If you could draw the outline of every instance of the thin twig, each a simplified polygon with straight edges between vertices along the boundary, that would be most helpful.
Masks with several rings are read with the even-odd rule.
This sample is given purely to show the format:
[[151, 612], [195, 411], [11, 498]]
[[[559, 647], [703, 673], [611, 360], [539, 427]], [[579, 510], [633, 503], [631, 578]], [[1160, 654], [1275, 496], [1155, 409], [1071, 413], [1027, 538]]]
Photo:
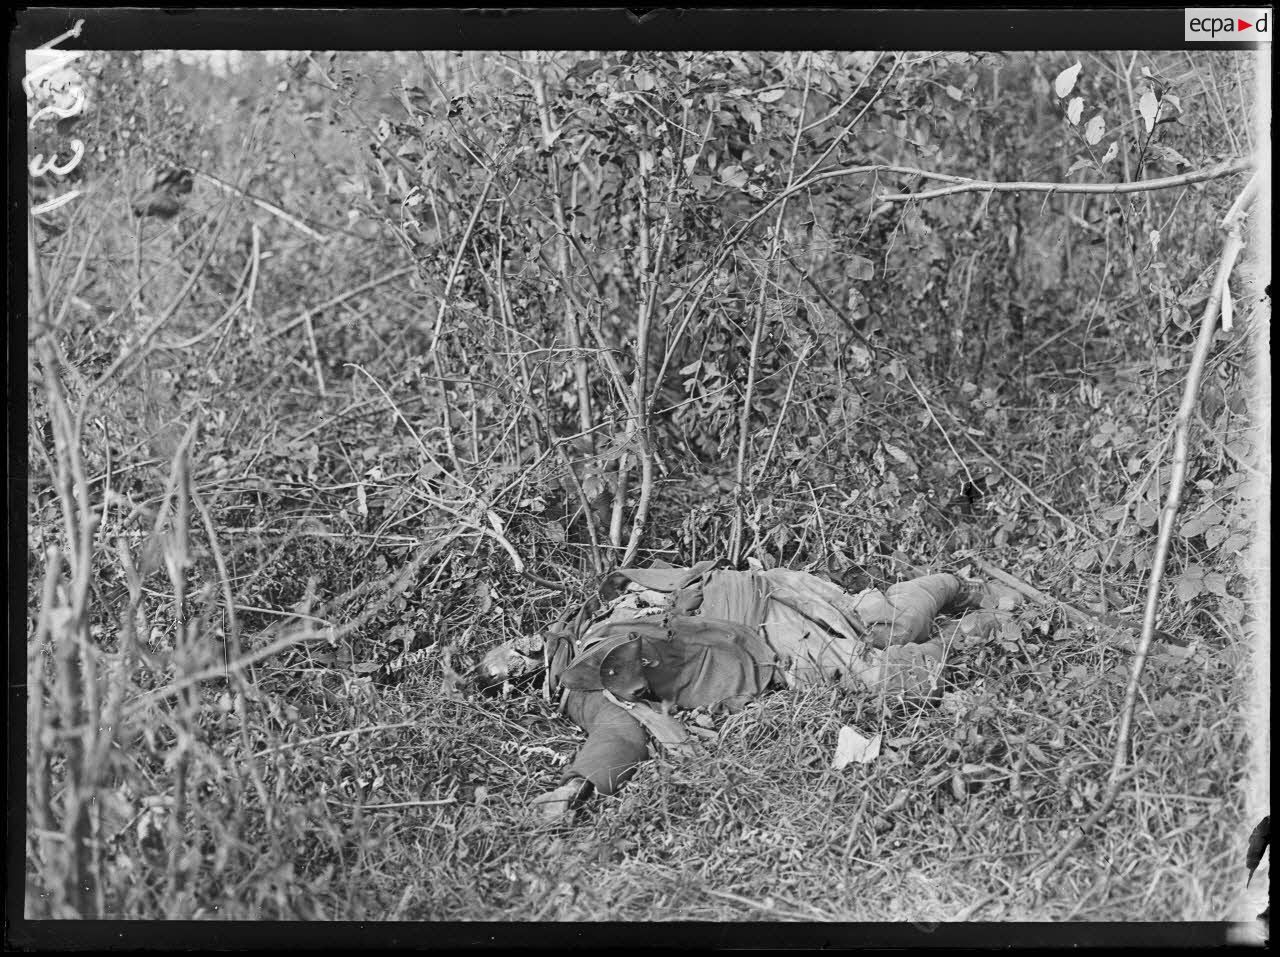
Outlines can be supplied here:
[[772, 456], [782, 426], [786, 419], [793, 394], [796, 379], [814, 345], [812, 340], [806, 343], [800, 354], [795, 361], [779, 415], [765, 455], [757, 472], [758, 478], [763, 479]]
[[[1065, 183], [1025, 181], [1021, 182], [1000, 182], [957, 179], [962, 180], [953, 185], [915, 193], [883, 193], [877, 198], [882, 202], [900, 202], [935, 198], [967, 192], [1037, 192], [1060, 193], [1115, 194], [1142, 193], [1217, 179], [1254, 168], [1253, 159], [1246, 158], [1232, 160], [1210, 168], [1156, 179], [1117, 183]], [[935, 174], [926, 174], [933, 178], [943, 178]]]
[[[739, 429], [734, 490], [735, 508], [729, 546], [729, 561], [736, 564], [741, 556], [741, 542], [743, 519], [743, 493], [750, 418], [757, 375], [759, 347], [768, 316], [768, 292], [770, 273], [777, 261], [781, 240], [783, 222], [788, 204], [785, 198], [779, 205], [760, 282], [760, 292], [749, 354], [747, 376], [738, 423]], [[799, 142], [803, 131], [803, 119], [811, 91], [812, 56], [807, 65], [802, 103], [796, 122], [788, 170], [788, 185], [809, 175], [839, 140], [843, 139], [866, 111], [866, 107], [843, 129], [826, 153], [797, 178], [796, 169]], [[884, 83], [866, 106], [875, 100], [884, 88]]]
[[360, 735], [376, 732], [422, 726], [420, 719], [395, 723], [375, 725], [345, 729], [271, 747], [259, 751], [251, 756], [255, 760], [274, 754], [326, 741], [336, 741], [349, 737], [353, 739]]
[[280, 208], [212, 175], [188, 166], [196, 177], [213, 185], [224, 192], [243, 198], [307, 236], [322, 243], [327, 242], [328, 238], [308, 226], [296, 217]]
[[813, 907], [814, 913], [806, 914], [780, 907], [775, 904], [757, 900], [731, 892], [705, 887], [699, 888], [703, 893], [779, 916], [796, 920], [811, 921], [815, 919], [830, 919]]
[[[556, 269], [566, 294], [571, 286], [569, 267], [569, 226], [565, 214], [560, 178], [560, 168], [554, 161], [550, 148], [560, 131], [554, 128], [543, 76], [536, 51], [530, 55], [531, 67], [531, 85], [542, 133], [544, 147], [547, 151], [545, 163], [552, 192], [552, 208], [555, 230]], [[590, 431], [593, 423], [587, 364], [580, 354], [572, 361], [578, 405], [579, 429], [588, 435], [594, 453], [594, 434]], [[581, 337], [576, 310], [566, 295], [563, 316], [565, 333], [571, 348], [581, 347]]]
[[[590, 501], [561, 441], [555, 433], [551, 423], [542, 413], [533, 399], [527, 353], [520, 352], [518, 356], [517, 369], [519, 375], [515, 382], [520, 391], [526, 412], [533, 420], [534, 428], [542, 432], [547, 448], [555, 452], [583, 510], [591, 553], [592, 567], [597, 574], [604, 572], [604, 560], [600, 548], [595, 520]], [[504, 275], [502, 218], [506, 209], [504, 203], [500, 207], [496, 233], [498, 237], [498, 252], [494, 264], [496, 275], [494, 284], [496, 288], [499, 317], [509, 335], [513, 335], [514, 319]]]
[[[411, 560], [398, 574], [396, 580], [381, 599], [367, 607], [351, 620], [339, 625], [301, 629], [283, 635], [257, 650], [226, 663], [219, 667], [211, 667], [189, 674], [178, 680], [134, 699], [125, 709], [123, 717], [127, 719], [150, 706], [175, 695], [195, 685], [228, 672], [238, 674], [256, 662], [269, 658], [292, 646], [320, 639], [335, 642], [357, 631], [383, 610], [390, 601], [416, 579], [417, 571], [426, 560], [444, 549], [462, 533], [456, 529], [423, 545]], [[369, 589], [358, 586], [347, 595], [353, 595]], [[335, 606], [341, 603], [336, 600], [325, 607]]]
[[[762, 277], [756, 319], [749, 350], [747, 378], [738, 421], [738, 441], [734, 489], [735, 509], [729, 547], [729, 562], [736, 565], [740, 557], [743, 511], [742, 495], [744, 484], [750, 417], [757, 374], [759, 348], [768, 312], [767, 284]], [[777, 227], [767, 260], [772, 260], [776, 250], [782, 215], [785, 210], [785, 204], [780, 208]]]
[[428, 353], [434, 353], [445, 317], [451, 305], [451, 294], [459, 273], [462, 259], [496, 176], [495, 171], [490, 173], [472, 210], [470, 217], [459, 242], [439, 301], [436, 320], [428, 349]]
[[[433, 807], [454, 804], [457, 800], [456, 796], [434, 800], [397, 802], [378, 804], [365, 804], [360, 806], [363, 811], [369, 811], [423, 807]], [[344, 804], [343, 807], [355, 807], [356, 805]]]
[[[664, 259], [673, 231], [672, 210], [675, 206], [681, 163], [672, 165], [656, 251], [650, 264], [650, 232], [647, 219], [649, 202], [647, 177], [641, 177], [642, 196], [638, 212], [639, 219], [641, 264], [638, 302], [637, 357], [633, 393], [633, 419], [629, 433], [633, 445], [638, 447], [641, 469], [641, 488], [628, 542], [620, 564], [626, 568], [635, 557], [646, 526], [653, 489], [653, 468], [654, 452], [650, 445], [648, 428], [651, 404], [648, 399], [649, 349], [650, 326], [654, 318]], [[628, 472], [623, 466], [627, 460], [627, 451], [619, 457], [619, 479], [613, 519], [618, 522], [625, 500], [625, 491]], [[686, 104], [682, 111], [677, 156], [684, 156], [689, 109]], [[651, 167], [655, 155], [650, 151], [645, 154]], [[685, 78], [688, 82], [689, 61], [685, 62]], [[647, 298], [643, 289], [645, 279], [648, 283]]]
[[1001, 472], [1036, 502], [1074, 531], [1097, 542], [1099, 541], [1098, 537], [1082, 527], [1047, 502], [1032, 490], [1030, 486], [1011, 472], [975, 440], [969, 433], [968, 429], [951, 410], [944, 407], [944, 411], [954, 420], [967, 440], [989, 461]]
[[207, 535], [217, 571], [226, 615], [226, 630], [223, 642], [224, 665], [229, 662], [231, 656], [239, 657], [239, 627], [234, 598], [231, 588], [231, 578], [218, 541], [217, 530], [207, 507], [193, 485], [191, 489], [191, 498], [201, 518], [203, 526]]
[[452, 471], [444, 466], [424, 443], [417, 431], [401, 411], [399, 407], [378, 380], [357, 363], [344, 364], [355, 369], [365, 375], [380, 392], [397, 417], [415, 440], [426, 458], [434, 464], [442, 473], [464, 489], [470, 489], [463, 481], [460, 474], [455, 475]]
[[970, 484], [974, 485], [974, 479], [966, 463], [954, 446], [945, 430], [934, 413], [929, 402], [908, 371], [905, 376], [924, 406], [930, 418], [939, 430], [952, 453], [964, 471]]
[[153, 338], [160, 330], [177, 312], [180, 306], [186, 301], [215, 252], [220, 235], [229, 218], [232, 203], [228, 202], [224, 207], [210, 233], [206, 249], [198, 263], [193, 267], [187, 280], [168, 305], [121, 353], [112, 363], [88, 388], [80, 400], [82, 406], [86, 405], [90, 397], [119, 374], [120, 381], [125, 380], [133, 368], [128, 365], [143, 352]]
[[316, 306], [311, 307], [266, 336], [266, 342], [269, 343], [286, 334], [312, 317], [361, 293], [367, 291], [392, 280], [415, 272], [416, 267], [403, 267], [382, 275], [343, 292]]

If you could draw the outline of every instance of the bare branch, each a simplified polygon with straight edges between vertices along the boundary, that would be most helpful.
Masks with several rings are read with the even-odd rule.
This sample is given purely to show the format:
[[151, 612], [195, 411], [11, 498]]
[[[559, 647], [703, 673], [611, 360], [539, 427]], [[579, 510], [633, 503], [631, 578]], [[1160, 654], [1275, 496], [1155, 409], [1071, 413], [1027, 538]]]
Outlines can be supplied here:
[[[1155, 624], [1160, 602], [1159, 588], [1169, 550], [1188, 466], [1190, 423], [1195, 411], [1201, 377], [1212, 345], [1220, 306], [1227, 291], [1227, 283], [1243, 245], [1240, 228], [1240, 215], [1246, 204], [1237, 201], [1223, 222], [1228, 231], [1213, 287], [1203, 314], [1192, 360], [1184, 386], [1181, 404], [1174, 421], [1174, 445], [1173, 470], [1159, 528], [1159, 534], [1151, 569], [1141, 635], [1130, 673], [1114, 751], [1109, 789], [1115, 791], [1128, 758], [1129, 741], [1141, 674], [1155, 634]], [[1255, 182], [1251, 180], [1242, 193], [1242, 197], [1254, 190]]]
[[[1037, 192], [1060, 193], [1117, 194], [1146, 192], [1212, 180], [1253, 169], [1253, 159], [1235, 159], [1207, 169], [1157, 179], [1134, 182], [1109, 183], [999, 182], [969, 180], [957, 182], [953, 185], [916, 193], [881, 194], [878, 198], [883, 202], [900, 202], [912, 200], [930, 199], [967, 192]], [[931, 178], [943, 178], [935, 174], [923, 173]]]

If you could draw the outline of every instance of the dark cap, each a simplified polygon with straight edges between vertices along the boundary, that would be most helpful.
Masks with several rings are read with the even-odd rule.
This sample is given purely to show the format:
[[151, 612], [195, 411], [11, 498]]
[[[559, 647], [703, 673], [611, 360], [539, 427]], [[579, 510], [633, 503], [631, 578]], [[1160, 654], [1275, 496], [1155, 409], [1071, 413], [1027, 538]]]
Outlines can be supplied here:
[[610, 654], [634, 642], [634, 648], [626, 651], [633, 651], [635, 655], [627, 656], [622, 652], [624, 657], [638, 657], [639, 647], [639, 636], [632, 632], [609, 637], [592, 646], [589, 650], [574, 661], [560, 676], [560, 683], [566, 688], [583, 691], [598, 691], [608, 687], [613, 690], [613, 682], [605, 683], [604, 666]]

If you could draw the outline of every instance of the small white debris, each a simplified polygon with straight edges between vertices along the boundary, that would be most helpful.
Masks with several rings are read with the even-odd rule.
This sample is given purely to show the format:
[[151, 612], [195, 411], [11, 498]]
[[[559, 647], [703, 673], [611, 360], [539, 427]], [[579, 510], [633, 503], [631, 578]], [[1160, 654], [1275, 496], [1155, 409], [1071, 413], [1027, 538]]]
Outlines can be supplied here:
[[852, 762], [866, 764], [875, 760], [880, 755], [881, 737], [879, 732], [869, 739], [863, 736], [850, 726], [843, 726], [840, 730], [836, 749], [831, 766], [832, 770], [841, 770]]

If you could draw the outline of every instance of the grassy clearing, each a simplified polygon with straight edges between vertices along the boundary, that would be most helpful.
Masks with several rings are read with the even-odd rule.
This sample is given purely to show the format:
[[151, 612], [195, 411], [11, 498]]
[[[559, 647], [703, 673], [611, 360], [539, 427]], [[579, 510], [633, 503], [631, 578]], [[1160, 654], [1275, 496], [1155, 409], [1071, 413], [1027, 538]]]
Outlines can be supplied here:
[[[525, 809], [530, 797], [551, 787], [583, 736], [535, 695], [459, 700], [428, 663], [392, 689], [318, 668], [263, 668], [246, 736], [234, 711], [201, 723], [195, 753], [213, 794], [195, 797], [188, 810], [181, 893], [168, 896], [163, 818], [151, 830], [130, 819], [104, 843], [107, 913], [252, 919], [559, 920], [947, 920], [993, 889], [1005, 891], [988, 917], [1043, 920], [1224, 919], [1236, 891], [1243, 740], [1228, 648], [1154, 660], [1134, 739], [1141, 768], [1104, 824], [1040, 886], [1022, 879], [1026, 867], [1048, 856], [1091, 809], [1106, 773], [1128, 659], [1087, 634], [1061, 632], [1013, 652], [991, 643], [954, 649], [956, 685], [938, 706], [901, 714], [837, 687], [774, 693], [719, 722], [718, 739], [695, 760], [649, 762], [617, 798], [595, 798], [568, 824], [544, 826]], [[841, 724], [884, 734], [886, 749], [873, 764], [832, 771], [828, 767]]]
[[[1137, 744], [1143, 766], [1104, 826], [1037, 889], [1020, 879], [1025, 867], [1048, 855], [1089, 810], [1109, 765], [1109, 734], [1122, 692], [1123, 657], [1071, 652], [1062, 640], [1037, 647], [1035, 672], [1004, 655], [988, 658], [989, 676], [947, 696], [942, 707], [912, 714], [882, 714], [838, 688], [773, 694], [720, 724], [719, 741], [696, 762], [651, 761], [618, 798], [593, 800], [572, 825], [540, 826], [521, 808], [534, 793], [549, 788], [580, 737], [526, 698], [478, 706], [441, 702], [430, 680], [407, 681], [378, 720], [419, 714], [419, 729], [369, 736], [361, 760], [389, 769], [348, 822], [372, 815], [378, 839], [359, 856], [363, 884], [354, 913], [418, 919], [691, 920], [947, 920], [992, 889], [1008, 889], [991, 916], [1003, 919], [1153, 920], [1224, 919], [1236, 889], [1239, 764], [1243, 735], [1231, 718], [1234, 703], [1221, 693], [1223, 667], [1205, 658], [1160, 668], [1147, 696], [1167, 694], [1171, 679], [1193, 706], [1140, 719]], [[840, 724], [882, 730], [891, 745], [876, 763], [835, 772], [828, 768]], [[375, 807], [444, 796], [454, 802], [421, 808]], [[1084, 657], [1092, 677], [1082, 682], [1065, 676]], [[325, 907], [330, 913], [345, 908], [339, 897]], [[341, 805], [327, 804], [330, 827]]]

